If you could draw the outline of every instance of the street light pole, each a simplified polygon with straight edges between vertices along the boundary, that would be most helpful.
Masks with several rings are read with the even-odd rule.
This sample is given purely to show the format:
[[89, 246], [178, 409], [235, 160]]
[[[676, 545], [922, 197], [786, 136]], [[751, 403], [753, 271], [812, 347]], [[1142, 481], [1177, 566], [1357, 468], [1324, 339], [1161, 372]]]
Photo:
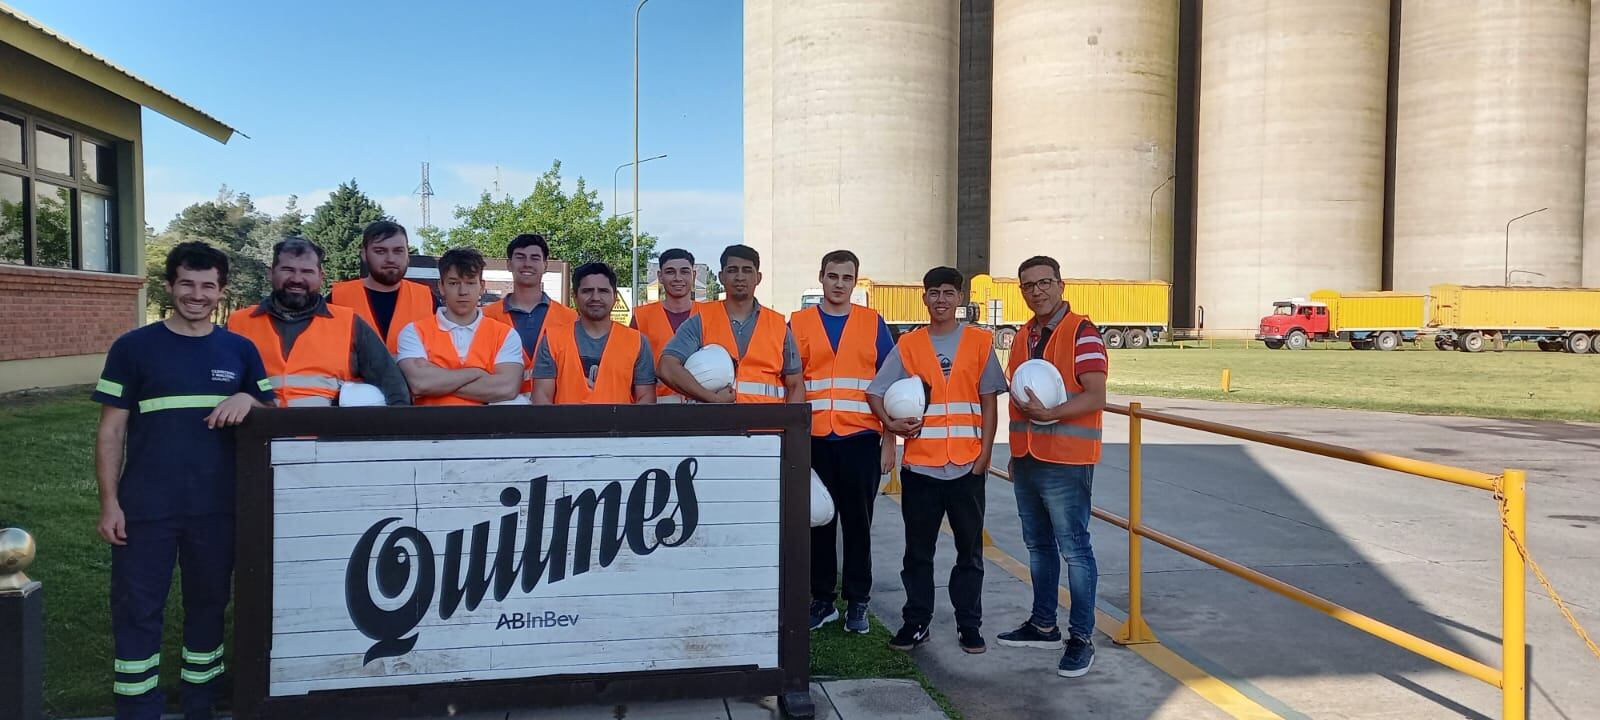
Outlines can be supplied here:
[[638, 274], [639, 268], [639, 167], [639, 20], [642, 9], [649, 0], [638, 0], [634, 16], [633, 51], [633, 183], [632, 236], [632, 295], [631, 304], [636, 304], [639, 296]]
[[1149, 256], [1147, 268], [1147, 279], [1154, 279], [1153, 274], [1153, 235], [1154, 213], [1154, 198], [1157, 193], [1175, 179], [1175, 173], [1169, 176], [1164, 181], [1151, 191], [1149, 206], [1150, 210], [1149, 219], [1149, 228], [1147, 234], [1147, 252]]
[[[618, 185], [617, 180], [620, 170], [634, 164], [630, 162], [621, 163], [614, 171], [613, 180], [613, 203], [612, 207], [613, 211], [612, 216], [620, 214], [617, 207], [617, 191]], [[662, 154], [637, 161], [641, 164], [654, 160], [666, 158], [668, 154]]]
[[1511, 219], [1507, 222], [1505, 227], [1504, 276], [1503, 283], [1506, 287], [1510, 285], [1509, 248], [1509, 229], [1512, 223], [1523, 218], [1548, 210], [1548, 206], [1522, 214]]

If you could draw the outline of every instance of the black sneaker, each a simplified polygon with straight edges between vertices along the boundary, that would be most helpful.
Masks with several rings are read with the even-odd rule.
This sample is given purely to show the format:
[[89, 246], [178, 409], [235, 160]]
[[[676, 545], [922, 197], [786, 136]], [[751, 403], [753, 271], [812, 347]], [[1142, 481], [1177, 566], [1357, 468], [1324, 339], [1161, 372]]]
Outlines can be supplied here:
[[810, 630], [815, 630], [830, 622], [837, 620], [840, 616], [834, 602], [818, 601], [813, 601], [809, 607]]
[[1073, 636], [1068, 639], [1064, 653], [1058, 665], [1058, 676], [1073, 678], [1084, 676], [1093, 664], [1094, 654], [1094, 646], [1091, 639]]
[[963, 627], [958, 629], [958, 639], [962, 650], [969, 654], [979, 654], [986, 651], [986, 643], [978, 628], [972, 627]]
[[903, 651], [909, 651], [928, 641], [930, 633], [927, 626], [907, 624], [903, 626], [889, 642], [888, 646], [892, 649]]
[[1023, 624], [1015, 630], [999, 634], [996, 639], [999, 645], [1008, 647], [1054, 649], [1061, 648], [1063, 644], [1061, 631], [1059, 627], [1044, 631], [1030, 621]]
[[844, 627], [846, 632], [865, 634], [869, 633], [870, 627], [867, 612], [868, 604], [861, 602], [848, 602]]

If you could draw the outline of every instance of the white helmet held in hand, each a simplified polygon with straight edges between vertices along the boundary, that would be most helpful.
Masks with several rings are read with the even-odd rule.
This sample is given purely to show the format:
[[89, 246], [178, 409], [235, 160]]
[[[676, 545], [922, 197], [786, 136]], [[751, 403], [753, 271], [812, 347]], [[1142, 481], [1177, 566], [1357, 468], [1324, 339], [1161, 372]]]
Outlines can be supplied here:
[[819, 527], [825, 525], [833, 519], [835, 512], [835, 508], [831, 495], [816, 472], [812, 469], [811, 473], [810, 496], [810, 527]]
[[922, 419], [927, 405], [927, 396], [922, 380], [914, 376], [897, 381], [890, 385], [884, 396], [884, 409], [890, 417], [897, 420], [906, 419]]
[[380, 388], [370, 384], [355, 382], [345, 382], [340, 384], [337, 404], [342, 407], [355, 407], [386, 406], [386, 400]]
[[709, 344], [692, 354], [684, 363], [685, 369], [707, 390], [714, 392], [733, 386], [735, 379], [734, 363], [728, 351], [720, 345]]
[[[1025, 390], [1031, 391], [1034, 397], [1046, 408], [1053, 408], [1067, 401], [1067, 392], [1062, 377], [1054, 364], [1042, 359], [1031, 359], [1021, 364], [1013, 374], [1010, 390], [1014, 402], [1020, 404], [1027, 402], [1028, 396]], [[1035, 424], [1055, 424], [1055, 420]]]

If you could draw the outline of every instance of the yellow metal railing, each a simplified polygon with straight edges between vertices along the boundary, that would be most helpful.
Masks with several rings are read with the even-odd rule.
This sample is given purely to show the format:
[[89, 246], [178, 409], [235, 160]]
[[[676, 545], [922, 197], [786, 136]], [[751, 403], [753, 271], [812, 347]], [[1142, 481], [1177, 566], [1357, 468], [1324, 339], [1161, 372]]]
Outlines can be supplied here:
[[[1502, 719], [1522, 720], [1526, 717], [1525, 588], [1526, 487], [1523, 471], [1509, 469], [1499, 476], [1377, 452], [1360, 450], [1143, 409], [1137, 401], [1127, 406], [1107, 405], [1107, 412], [1129, 417], [1128, 450], [1129, 505], [1126, 519], [1097, 507], [1091, 510], [1094, 516], [1129, 531], [1129, 605], [1127, 618], [1113, 639], [1121, 645], [1157, 642], [1142, 615], [1142, 539], [1147, 539], [1322, 612], [1340, 621], [1502, 690]], [[1502, 541], [1502, 659], [1498, 669], [1145, 525], [1142, 513], [1142, 423], [1146, 421], [1177, 426], [1448, 482], [1491, 492], [1500, 506]], [[1010, 481], [1009, 472], [993, 467], [990, 472]]]

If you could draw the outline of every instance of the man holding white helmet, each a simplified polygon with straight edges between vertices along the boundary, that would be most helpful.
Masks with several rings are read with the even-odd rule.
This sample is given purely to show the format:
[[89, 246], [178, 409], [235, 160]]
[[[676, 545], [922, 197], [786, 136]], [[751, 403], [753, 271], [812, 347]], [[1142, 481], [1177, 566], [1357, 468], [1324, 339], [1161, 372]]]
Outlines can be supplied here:
[[1031, 617], [1017, 629], [997, 636], [1001, 646], [1055, 648], [1063, 646], [1063, 634], [1055, 624], [1061, 558], [1066, 561], [1071, 605], [1064, 652], [1057, 666], [1060, 677], [1082, 677], [1092, 665], [1094, 653], [1092, 640], [1097, 572], [1089, 531], [1093, 469], [1101, 455], [1101, 420], [1106, 401], [1107, 359], [1099, 331], [1087, 317], [1074, 313], [1064, 298], [1058, 261], [1037, 255], [1024, 261], [1017, 272], [1022, 295], [1034, 314], [1020, 335], [1026, 340], [1013, 348], [1009, 364], [1012, 374], [1027, 360], [1043, 360], [1055, 365], [1065, 386], [1066, 401], [1049, 407], [1032, 391], [1013, 392], [1010, 427], [1011, 475], [1025, 542], [1029, 550], [1034, 597]]
[[[896, 650], [910, 650], [927, 641], [934, 608], [933, 558], [942, 519], [948, 516], [958, 555], [949, 580], [949, 593], [957, 624], [959, 644], [966, 653], [982, 653], [986, 648], [981, 632], [982, 540], [986, 479], [997, 422], [996, 396], [1007, 389], [1005, 375], [994, 353], [992, 333], [956, 320], [956, 311], [964, 302], [964, 276], [952, 267], [937, 267], [924, 275], [924, 301], [931, 323], [903, 335], [867, 389], [868, 403], [889, 432], [907, 439], [903, 458], [902, 501], [906, 545], [901, 576], [908, 597], [902, 612], [904, 624], [888, 645]], [[895, 417], [885, 401], [894, 383], [914, 376], [928, 389], [927, 405], [921, 417]]]
[[[728, 246], [721, 255], [719, 277], [726, 291], [726, 300], [701, 303], [698, 315], [684, 320], [659, 358], [658, 377], [677, 391], [695, 400], [708, 403], [802, 403], [806, 401], [799, 353], [782, 315], [759, 304], [754, 297], [754, 290], [761, 280], [759, 252], [743, 244]], [[736, 376], [732, 385], [719, 388], [706, 388], [684, 365], [690, 357], [709, 345], [718, 345], [733, 358]]]

